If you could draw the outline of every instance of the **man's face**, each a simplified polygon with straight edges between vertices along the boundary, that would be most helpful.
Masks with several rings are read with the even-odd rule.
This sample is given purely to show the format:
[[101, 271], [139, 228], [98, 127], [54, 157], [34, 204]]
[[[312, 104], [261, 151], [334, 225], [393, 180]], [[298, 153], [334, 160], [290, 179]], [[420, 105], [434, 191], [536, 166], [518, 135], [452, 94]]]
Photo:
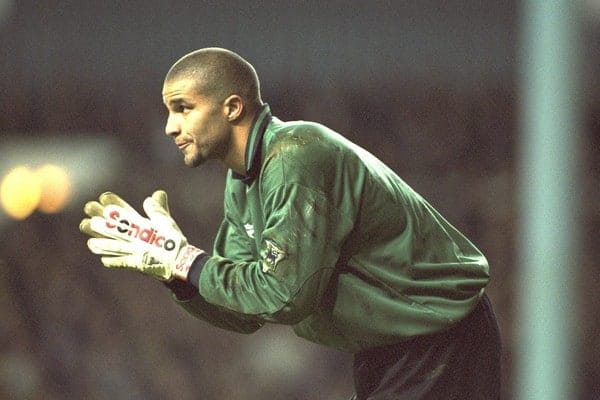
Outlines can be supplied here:
[[223, 159], [230, 149], [231, 131], [223, 105], [199, 93], [195, 82], [188, 79], [173, 79], [165, 82], [162, 93], [163, 101], [169, 112], [165, 129], [165, 133], [174, 139], [175, 143], [184, 154], [184, 161], [187, 166], [192, 167], [198, 166], [209, 159]]

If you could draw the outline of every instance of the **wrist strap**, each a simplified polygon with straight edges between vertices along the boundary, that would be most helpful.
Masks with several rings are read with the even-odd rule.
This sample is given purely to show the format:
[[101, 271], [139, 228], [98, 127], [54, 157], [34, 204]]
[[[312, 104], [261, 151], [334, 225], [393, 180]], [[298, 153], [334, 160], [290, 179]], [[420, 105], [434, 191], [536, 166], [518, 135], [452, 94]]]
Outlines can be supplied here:
[[174, 273], [176, 278], [181, 279], [179, 280], [187, 281], [187, 276], [190, 269], [195, 258], [201, 254], [205, 253], [204, 251], [196, 247], [191, 245], [187, 245], [184, 249], [183, 254], [180, 255], [176, 261], [175, 269]]

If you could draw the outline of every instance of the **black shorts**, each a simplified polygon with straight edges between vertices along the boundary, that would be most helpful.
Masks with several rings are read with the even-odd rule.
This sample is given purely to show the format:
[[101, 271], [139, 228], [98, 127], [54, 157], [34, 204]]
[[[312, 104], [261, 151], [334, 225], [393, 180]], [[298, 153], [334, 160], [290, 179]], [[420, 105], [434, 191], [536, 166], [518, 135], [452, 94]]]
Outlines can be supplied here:
[[446, 331], [437, 334], [419, 337], [394, 345], [379, 347], [355, 354], [353, 368], [356, 393], [352, 400], [468, 400], [495, 400], [500, 398], [501, 366], [501, 346], [499, 330], [489, 299], [484, 295], [474, 311], [466, 318]]

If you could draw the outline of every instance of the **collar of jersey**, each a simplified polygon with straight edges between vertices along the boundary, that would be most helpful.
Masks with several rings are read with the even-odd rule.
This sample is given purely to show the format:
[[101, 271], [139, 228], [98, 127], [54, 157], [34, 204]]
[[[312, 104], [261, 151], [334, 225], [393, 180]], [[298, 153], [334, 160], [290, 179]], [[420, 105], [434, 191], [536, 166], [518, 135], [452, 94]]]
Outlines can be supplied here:
[[233, 178], [241, 180], [247, 185], [251, 184], [257, 176], [260, 169], [261, 161], [261, 150], [262, 140], [267, 127], [272, 118], [272, 116], [269, 105], [265, 103], [261, 108], [255, 117], [248, 140], [245, 152], [245, 165], [246, 171], [245, 175], [238, 174], [233, 171]]

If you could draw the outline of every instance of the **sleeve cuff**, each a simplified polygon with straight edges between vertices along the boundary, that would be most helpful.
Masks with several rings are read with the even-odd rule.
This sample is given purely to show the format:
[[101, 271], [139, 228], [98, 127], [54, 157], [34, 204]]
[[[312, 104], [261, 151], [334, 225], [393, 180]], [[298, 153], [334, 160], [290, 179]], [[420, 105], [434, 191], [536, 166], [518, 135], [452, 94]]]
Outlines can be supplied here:
[[204, 266], [210, 257], [207, 253], [203, 253], [196, 257], [191, 266], [187, 276], [187, 283], [193, 286], [197, 289], [199, 288], [199, 280], [201, 272]]
[[188, 272], [187, 281], [183, 281], [178, 279], [175, 279], [169, 282], [164, 282], [164, 285], [172, 291], [178, 301], [189, 301], [198, 294], [199, 280], [201, 271], [210, 256], [206, 253], [202, 253], [194, 260]]
[[198, 294], [197, 288], [187, 282], [182, 281], [178, 279], [175, 279], [169, 282], [162, 282], [166, 287], [170, 289], [174, 296], [177, 301], [189, 301]]

